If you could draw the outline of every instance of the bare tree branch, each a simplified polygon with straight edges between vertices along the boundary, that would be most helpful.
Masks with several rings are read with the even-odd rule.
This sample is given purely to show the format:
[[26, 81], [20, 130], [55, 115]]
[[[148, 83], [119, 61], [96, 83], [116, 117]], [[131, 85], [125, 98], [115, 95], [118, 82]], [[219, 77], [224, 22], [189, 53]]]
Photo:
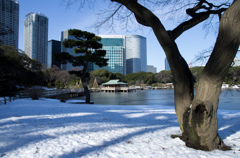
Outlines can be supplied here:
[[193, 18], [187, 21], [182, 23], [174, 29], [175, 30], [170, 31], [170, 33], [172, 40], [174, 40], [178, 38], [182, 33], [186, 31], [200, 23], [206, 20], [209, 16], [209, 14], [207, 13], [201, 13], [203, 14], [199, 14]]
[[[189, 20], [182, 23], [178, 26], [172, 31], [170, 33], [172, 39], [174, 40], [179, 37], [182, 33], [186, 31], [209, 18], [209, 17], [211, 14], [215, 14], [219, 16], [219, 20], [220, 20], [222, 13], [228, 8], [219, 8], [222, 6], [215, 7], [217, 8], [216, 10], [212, 10], [213, 6], [214, 6], [213, 4], [208, 2], [205, 0], [200, 0], [198, 4], [197, 4], [192, 8], [187, 9], [186, 12], [188, 15], [192, 17], [193, 18]], [[198, 10], [202, 10], [200, 9], [208, 10], [204, 12], [201, 12], [197, 13]], [[208, 7], [207, 7], [203, 4], [207, 4], [210, 6]]]
[[202, 62], [201, 66], [202, 65], [205, 63], [206, 63], [210, 56], [213, 50], [213, 46], [210, 47], [210, 48], [203, 50], [200, 52], [198, 52], [198, 53], [195, 57], [194, 61], [191, 63]]
[[[115, 11], [114, 9], [111, 13], [110, 11], [110, 15], [106, 17], [103, 21], [99, 22], [95, 25], [98, 29], [99, 28], [108, 22], [109, 20], [113, 22], [112, 23], [113, 25], [114, 18], [113, 18], [122, 7], [122, 5], [119, 5]], [[106, 13], [105, 11], [104, 15]], [[108, 11], [109, 13], [109, 10]]]

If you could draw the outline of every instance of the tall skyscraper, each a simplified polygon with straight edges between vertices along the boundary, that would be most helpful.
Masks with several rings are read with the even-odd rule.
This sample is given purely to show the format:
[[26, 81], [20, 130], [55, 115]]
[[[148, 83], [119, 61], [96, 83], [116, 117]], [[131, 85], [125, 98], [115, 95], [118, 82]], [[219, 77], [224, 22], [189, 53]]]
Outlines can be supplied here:
[[18, 47], [19, 27], [19, 3], [15, 0], [0, 0], [0, 44], [15, 46], [17, 49]]
[[53, 56], [58, 53], [61, 53], [61, 41], [54, 40], [50, 40], [49, 42], [48, 40], [48, 57], [47, 68], [51, 68], [52, 65], [55, 65], [59, 67], [60, 69], [60, 63], [58, 63], [58, 62], [54, 60]]
[[43, 66], [43, 68], [47, 68], [48, 54], [48, 19], [44, 14], [38, 13], [34, 13], [30, 12], [32, 13], [27, 14], [25, 19], [24, 22], [24, 50], [25, 52], [30, 58], [38, 60]]
[[127, 35], [126, 37], [125, 35], [126, 45], [126, 54], [127, 74], [133, 73], [137, 73], [141, 71], [147, 72], [147, 63], [146, 38], [142, 36], [136, 35]]

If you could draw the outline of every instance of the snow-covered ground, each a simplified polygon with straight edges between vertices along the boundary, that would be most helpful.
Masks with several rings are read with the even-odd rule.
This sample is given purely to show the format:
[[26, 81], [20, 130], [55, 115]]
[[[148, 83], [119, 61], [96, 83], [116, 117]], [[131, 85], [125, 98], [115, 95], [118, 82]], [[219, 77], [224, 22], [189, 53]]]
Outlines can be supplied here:
[[46, 99], [42, 99], [35, 101], [28, 99], [23, 99], [5, 104], [0, 104], [0, 157], [7, 158], [75, 158], [80, 157], [93, 158], [97, 157], [104, 158], [170, 158], [177, 157], [181, 158], [188, 157], [201, 158], [240, 157], [240, 111], [218, 111], [219, 125], [219, 133], [226, 144], [232, 147], [232, 151], [224, 151], [216, 150], [209, 152], [202, 151], [189, 148], [178, 138], [172, 139], [170, 134], [180, 134], [180, 130], [177, 121], [175, 112], [173, 107], [155, 106], [125, 106], [93, 105], [62, 103], [58, 100]]

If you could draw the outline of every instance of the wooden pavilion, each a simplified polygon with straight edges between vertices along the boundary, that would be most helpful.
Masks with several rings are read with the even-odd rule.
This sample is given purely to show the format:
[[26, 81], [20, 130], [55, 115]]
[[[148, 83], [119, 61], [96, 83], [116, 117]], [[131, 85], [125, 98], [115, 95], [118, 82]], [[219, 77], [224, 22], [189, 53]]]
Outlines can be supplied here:
[[116, 80], [111, 80], [107, 82], [102, 84], [101, 91], [102, 92], [129, 92], [136, 91], [136, 89], [133, 89], [128, 87], [128, 83], [120, 82], [119, 79], [114, 79]]

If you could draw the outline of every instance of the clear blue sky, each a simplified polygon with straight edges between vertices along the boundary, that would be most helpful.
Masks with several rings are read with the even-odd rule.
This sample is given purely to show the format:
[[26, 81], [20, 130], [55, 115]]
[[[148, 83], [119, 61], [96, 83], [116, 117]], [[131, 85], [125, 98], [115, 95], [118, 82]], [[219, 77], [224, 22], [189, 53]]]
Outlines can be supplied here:
[[[30, 12], [40, 12], [44, 14], [49, 18], [49, 24], [48, 41], [53, 39], [58, 40], [61, 35], [61, 31], [73, 28], [84, 30], [98, 34], [109, 34], [109, 30], [102, 29], [98, 32], [95, 32], [95, 29], [89, 28], [96, 20], [97, 7], [95, 5], [95, 10], [91, 10], [88, 8], [84, 8], [80, 10], [78, 6], [71, 6], [71, 8], [67, 8], [63, 3], [62, 5], [62, 0], [18, 0], [20, 7], [19, 32], [19, 48], [23, 50], [23, 30], [25, 15]], [[212, 33], [207, 36], [203, 30], [201, 25], [186, 32], [180, 37], [176, 40], [180, 51], [188, 63], [194, 61], [195, 55], [204, 49], [207, 49], [214, 44], [216, 39], [214, 34]], [[136, 34], [141, 35], [147, 38], [147, 64], [152, 65], [156, 67], [158, 72], [165, 69], [164, 63], [165, 55], [156, 38], [150, 29], [144, 27], [144, 31], [134, 31], [128, 32], [125, 30], [120, 29], [115, 32], [110, 34], [121, 34], [119, 35]], [[163, 24], [165, 25], [166, 29], [172, 29], [177, 26], [177, 21], [175, 24], [171, 21], [167, 20], [163, 20]], [[201, 63], [196, 63], [192, 66], [197, 66], [201, 65]], [[105, 4], [97, 4], [99, 5], [103, 6]]]

